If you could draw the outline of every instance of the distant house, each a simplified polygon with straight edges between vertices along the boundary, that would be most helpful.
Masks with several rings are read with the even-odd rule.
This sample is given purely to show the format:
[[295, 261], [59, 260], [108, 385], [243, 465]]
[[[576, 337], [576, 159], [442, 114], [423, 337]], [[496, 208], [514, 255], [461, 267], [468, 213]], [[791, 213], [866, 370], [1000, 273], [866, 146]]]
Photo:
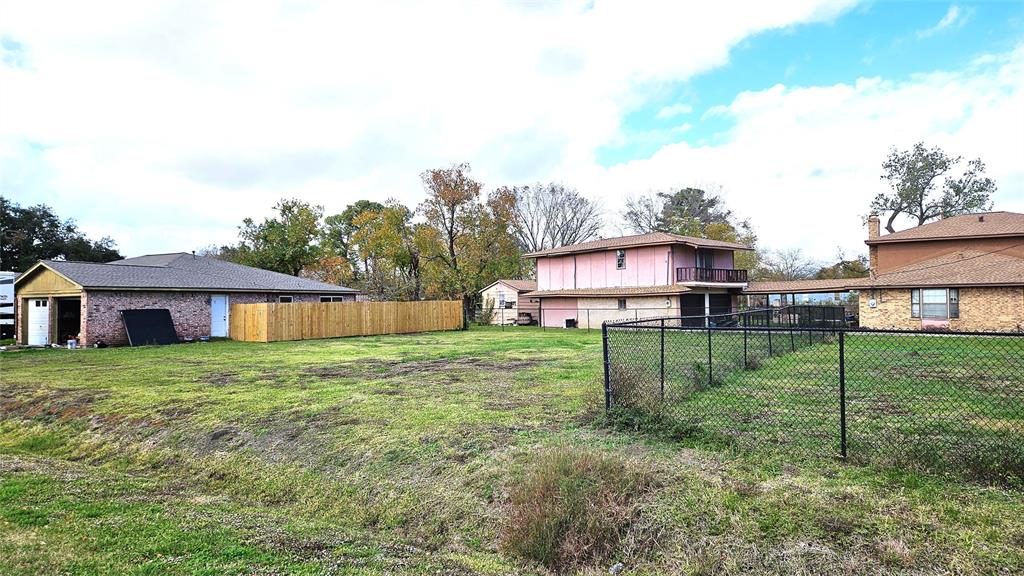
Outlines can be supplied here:
[[745, 294], [777, 294], [788, 295], [825, 292], [858, 291], [858, 307], [861, 327], [883, 329], [1024, 330], [1024, 214], [1008, 212], [989, 212], [955, 216], [892, 234], [881, 235], [879, 218], [871, 217], [868, 223], [868, 244], [871, 273], [870, 277], [845, 280], [810, 280], [786, 282], [756, 282], [749, 285]]
[[747, 271], [735, 268], [734, 252], [752, 250], [746, 245], [660, 232], [604, 239], [530, 253], [523, 256], [536, 259], [537, 289], [524, 295], [538, 301], [542, 325], [553, 327], [598, 327], [606, 320], [663, 316], [699, 316], [732, 311], [738, 304], [738, 296], [747, 285]]
[[179, 338], [229, 337], [230, 303], [285, 302], [330, 302], [356, 300], [357, 290], [186, 253], [173, 253], [141, 256], [104, 264], [66, 261], [41, 261], [18, 277], [14, 284], [17, 309], [17, 340], [22, 344], [45, 345], [76, 337], [84, 347], [103, 341], [106, 345], [123, 345], [129, 343], [119, 314], [121, 310], [165, 308], [169, 310]]
[[524, 315], [522, 321], [526, 323], [535, 323], [538, 319], [537, 312], [539, 308], [538, 301], [523, 297], [526, 293], [536, 290], [538, 284], [533, 280], [523, 280], [499, 279], [481, 290], [481, 302], [485, 311], [491, 306], [494, 312], [490, 323], [495, 325], [502, 324], [513, 324], [521, 321], [519, 316], [521, 312]]

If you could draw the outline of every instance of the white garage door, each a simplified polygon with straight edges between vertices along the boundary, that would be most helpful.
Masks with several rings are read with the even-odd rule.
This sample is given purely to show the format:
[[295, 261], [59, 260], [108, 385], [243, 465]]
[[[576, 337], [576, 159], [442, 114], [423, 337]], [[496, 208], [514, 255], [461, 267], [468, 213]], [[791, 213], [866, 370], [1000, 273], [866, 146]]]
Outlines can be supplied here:
[[28, 345], [42, 345], [44, 346], [49, 344], [49, 323], [50, 317], [47, 299], [27, 299], [28, 313]]

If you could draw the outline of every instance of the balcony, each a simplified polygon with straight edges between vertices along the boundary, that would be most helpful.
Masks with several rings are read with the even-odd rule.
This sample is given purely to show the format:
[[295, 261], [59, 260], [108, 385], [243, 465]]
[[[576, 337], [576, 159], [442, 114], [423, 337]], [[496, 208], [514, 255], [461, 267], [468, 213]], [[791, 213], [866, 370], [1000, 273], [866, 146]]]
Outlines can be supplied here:
[[676, 269], [676, 282], [696, 282], [719, 283], [747, 283], [747, 270], [737, 269], [697, 268], [685, 268], [681, 267]]

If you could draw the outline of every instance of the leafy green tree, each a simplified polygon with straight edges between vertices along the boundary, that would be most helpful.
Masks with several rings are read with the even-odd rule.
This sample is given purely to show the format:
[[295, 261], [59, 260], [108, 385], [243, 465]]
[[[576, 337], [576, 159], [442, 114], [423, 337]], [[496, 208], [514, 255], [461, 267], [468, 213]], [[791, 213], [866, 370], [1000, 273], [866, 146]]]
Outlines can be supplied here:
[[936, 219], [992, 209], [991, 196], [997, 189], [995, 182], [984, 175], [986, 165], [979, 159], [969, 161], [962, 173], [957, 176], [949, 174], [962, 160], [961, 156], [951, 157], [938, 147], [926, 148], [923, 142], [918, 142], [910, 150], [900, 151], [893, 147], [883, 164], [881, 179], [889, 183], [891, 191], [877, 195], [870, 207], [872, 212], [880, 215], [889, 213], [885, 228], [890, 233], [895, 233], [894, 222], [901, 215], [908, 217], [919, 226]]
[[821, 267], [814, 275], [814, 279], [836, 279], [859, 278], [869, 276], [869, 262], [867, 256], [861, 255], [851, 259], [847, 259], [843, 251], [839, 250], [834, 264]]
[[349, 205], [339, 214], [328, 216], [324, 219], [321, 247], [323, 252], [322, 257], [348, 266], [350, 270], [347, 275], [353, 284], [357, 284], [361, 281], [360, 275], [366, 268], [366, 261], [362, 262], [362, 270], [359, 265], [359, 249], [354, 243], [354, 238], [361, 226], [357, 223], [360, 216], [369, 212], [379, 212], [386, 207], [381, 203], [363, 199]]
[[756, 270], [762, 255], [756, 250], [757, 236], [750, 221], [736, 219], [732, 211], [728, 209], [720, 196], [697, 188], [688, 187], [672, 192], [662, 192], [627, 199], [623, 217], [627, 225], [636, 233], [646, 233], [658, 231], [744, 244], [755, 250], [736, 252], [734, 264], [738, 269]]
[[257, 223], [250, 218], [246, 218], [240, 227], [238, 253], [238, 263], [297, 276], [306, 267], [314, 263], [319, 256], [319, 247], [317, 241], [320, 237], [323, 208], [297, 199], [282, 199], [273, 208], [279, 215], [274, 218], [267, 218], [261, 223]]
[[419, 300], [422, 295], [422, 254], [425, 247], [422, 237], [422, 229], [427, 225], [412, 223], [413, 211], [393, 199], [379, 210], [364, 211], [355, 219], [358, 229], [353, 236], [362, 260], [367, 263], [363, 288], [372, 297], [382, 299]]
[[482, 184], [471, 178], [469, 164], [460, 164], [445, 168], [426, 171], [421, 175], [428, 198], [417, 208], [431, 230], [423, 230], [420, 235], [428, 250], [423, 254], [427, 263], [428, 293], [434, 295], [462, 300], [467, 321], [479, 300], [479, 290], [499, 277], [520, 275], [522, 268], [519, 248], [512, 230], [515, 196], [507, 189], [497, 191], [489, 196], [486, 202], [481, 201]]
[[61, 220], [47, 205], [25, 207], [0, 196], [0, 270], [24, 271], [38, 261], [50, 259], [96, 262], [109, 262], [123, 258], [110, 237], [93, 240], [80, 231], [73, 219]]

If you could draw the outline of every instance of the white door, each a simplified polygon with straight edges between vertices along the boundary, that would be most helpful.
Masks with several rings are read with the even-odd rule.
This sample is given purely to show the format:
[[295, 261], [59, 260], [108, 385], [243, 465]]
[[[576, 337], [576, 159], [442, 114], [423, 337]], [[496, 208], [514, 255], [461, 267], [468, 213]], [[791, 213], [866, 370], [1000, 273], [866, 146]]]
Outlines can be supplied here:
[[211, 295], [211, 337], [228, 337], [228, 316], [229, 312], [228, 299], [228, 295]]
[[28, 313], [28, 345], [40, 345], [44, 346], [49, 345], [49, 338], [50, 316], [47, 299], [27, 299]]

